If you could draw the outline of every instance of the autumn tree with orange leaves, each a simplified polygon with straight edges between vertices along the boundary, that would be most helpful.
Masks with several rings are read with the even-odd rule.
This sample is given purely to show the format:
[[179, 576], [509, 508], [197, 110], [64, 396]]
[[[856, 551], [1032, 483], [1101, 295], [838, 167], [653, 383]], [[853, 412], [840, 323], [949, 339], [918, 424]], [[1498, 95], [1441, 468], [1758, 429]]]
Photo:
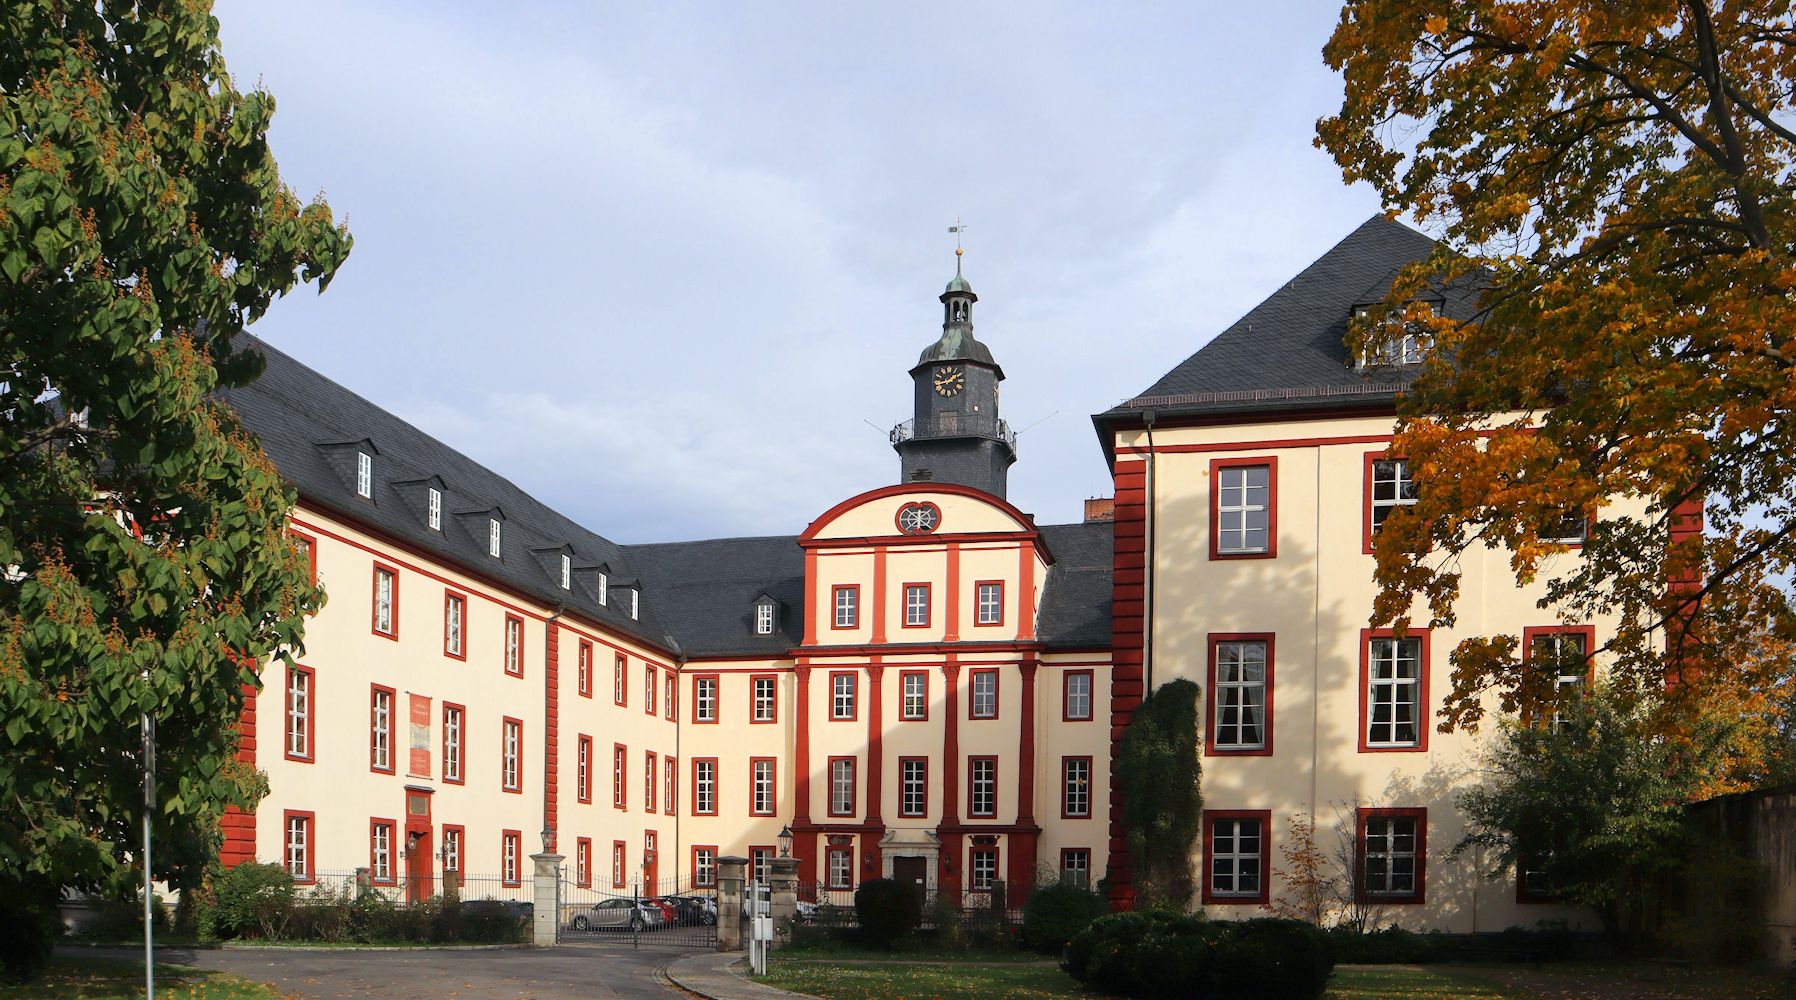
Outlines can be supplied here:
[[[1395, 326], [1424, 327], [1434, 345], [1401, 405], [1392, 453], [1406, 455], [1422, 486], [1420, 502], [1391, 516], [1377, 540], [1375, 624], [1452, 626], [1461, 589], [1459, 555], [1480, 546], [1507, 549], [1518, 582], [1546, 581], [1546, 603], [1571, 622], [1611, 617], [1620, 627], [1599, 653], [1606, 667], [1636, 690], [1735, 698], [1743, 714], [1767, 712], [1785, 695], [1790, 645], [1775, 636], [1784, 599], [1776, 584], [1796, 566], [1796, 140], [1796, 22], [1788, 2], [1404, 0], [1348, 2], [1324, 58], [1346, 78], [1341, 112], [1318, 123], [1318, 140], [1352, 180], [1372, 183], [1392, 213], [1408, 213], [1451, 246], [1399, 278], [1384, 308], [1355, 328], [1356, 347], [1370, 349]], [[1452, 687], [1441, 710], [1441, 729], [1477, 727], [1489, 694], [1508, 712], [1550, 696], [1554, 669], [1531, 663], [1514, 634], [1465, 639], [1452, 653]], [[1434, 284], [1475, 280], [1485, 289], [1478, 314], [1463, 323], [1409, 306]], [[1558, 542], [1568, 520], [1590, 522], [1581, 554]]]

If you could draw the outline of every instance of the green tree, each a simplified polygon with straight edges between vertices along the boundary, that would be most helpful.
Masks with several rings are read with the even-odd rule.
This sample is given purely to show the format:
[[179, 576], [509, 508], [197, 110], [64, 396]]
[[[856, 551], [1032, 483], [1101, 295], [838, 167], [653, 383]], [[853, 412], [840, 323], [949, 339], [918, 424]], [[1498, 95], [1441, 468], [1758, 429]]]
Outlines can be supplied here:
[[[1605, 664], [1641, 685], [1663, 676], [1667, 646], [1689, 693], [1754, 661], [1735, 640], [1766, 628], [1780, 603], [1773, 583], [1796, 568], [1796, 450], [1789, 443], [1796, 384], [1796, 16], [1788, 2], [1687, 0], [1351, 0], [1323, 56], [1346, 80], [1340, 113], [1319, 122], [1318, 139], [1351, 180], [1371, 183], [1391, 212], [1411, 213], [1454, 248], [1399, 277], [1381, 313], [1358, 326], [1350, 339], [1366, 349], [1391, 336], [1393, 314], [1435, 341], [1414, 388], [1403, 396], [1394, 448], [1420, 473], [1420, 503], [1392, 517], [1377, 539], [1377, 623], [1408, 621], [1420, 597], [1433, 625], [1454, 624], [1462, 552], [1489, 545], [1508, 552], [1517, 579], [1547, 578], [1549, 601], [1578, 622], [1611, 616], [1618, 624]], [[1507, 711], [1550, 690], [1551, 675], [1530, 668], [1514, 634], [1469, 638], [1456, 649], [1442, 726], [1476, 725], [1493, 690]], [[1432, 317], [1412, 304], [1440, 282], [1475, 282], [1486, 290], [1474, 317]], [[1579, 559], [1561, 558], [1568, 526], [1597, 518]], [[1694, 504], [1706, 503], [1706, 532], [1697, 524], [1687, 519]]]
[[1650, 701], [1624, 686], [1608, 684], [1573, 702], [1562, 702], [1555, 722], [1505, 723], [1485, 753], [1480, 781], [1456, 794], [1457, 803], [1468, 819], [1468, 832], [1454, 849], [1455, 855], [1475, 847], [1485, 851], [1493, 879], [1524, 865], [1538, 880], [1536, 888], [1593, 909], [1617, 943], [1644, 942], [1652, 926], [1654, 896], [1664, 875], [1681, 870], [1690, 850], [1684, 806], [1702, 793], [1707, 771], [1725, 756], [1740, 722], [1721, 713], [1705, 713], [1680, 736], [1666, 735]]
[[1200, 830], [1202, 805], [1197, 724], [1198, 686], [1188, 680], [1179, 679], [1158, 687], [1136, 710], [1117, 748], [1114, 771], [1123, 799], [1123, 824], [1127, 833], [1135, 883], [1143, 906], [1187, 910], [1193, 897], [1192, 852]]
[[158, 720], [156, 836], [169, 844], [211, 836], [226, 803], [248, 808], [261, 792], [259, 775], [235, 762], [237, 720], [258, 663], [296, 648], [305, 616], [323, 600], [284, 529], [292, 498], [257, 444], [211, 394], [255, 378], [262, 359], [232, 345], [232, 337], [302, 280], [324, 287], [352, 245], [322, 200], [303, 205], [283, 184], [265, 138], [275, 102], [265, 91], [238, 91], [227, 72], [206, 0], [68, 3], [63, 0], [7, 0], [0, 4], [0, 802], [0, 921], [10, 925], [67, 886], [97, 890], [129, 880], [132, 840], [141, 815], [140, 712]]

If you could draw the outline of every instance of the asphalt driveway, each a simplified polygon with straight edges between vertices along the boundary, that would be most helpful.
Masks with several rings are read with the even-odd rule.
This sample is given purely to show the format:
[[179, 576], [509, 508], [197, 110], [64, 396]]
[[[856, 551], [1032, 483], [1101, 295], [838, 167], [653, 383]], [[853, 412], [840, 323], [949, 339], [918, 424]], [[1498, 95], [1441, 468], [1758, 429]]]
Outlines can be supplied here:
[[[667, 998], [676, 994], [658, 981], [657, 971], [689, 952], [684, 949], [650, 946], [637, 951], [619, 943], [580, 943], [551, 949], [340, 951], [294, 948], [264, 949], [219, 949], [157, 948], [157, 960], [232, 973], [308, 1000], [420, 1000], [494, 998], [501, 1000], [593, 1000], [600, 997]], [[141, 958], [141, 952], [124, 949], [79, 949], [77, 953], [129, 960]]]

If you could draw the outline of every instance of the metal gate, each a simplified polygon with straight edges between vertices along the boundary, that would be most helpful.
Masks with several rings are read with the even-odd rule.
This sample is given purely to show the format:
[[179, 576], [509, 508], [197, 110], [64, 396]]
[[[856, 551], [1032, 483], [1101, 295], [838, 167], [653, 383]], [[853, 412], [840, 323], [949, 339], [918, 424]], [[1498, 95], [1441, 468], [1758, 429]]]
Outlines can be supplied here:
[[691, 875], [649, 883], [632, 881], [624, 885], [581, 885], [567, 878], [565, 868], [560, 883], [560, 915], [557, 938], [561, 942], [589, 942], [628, 947], [655, 945], [699, 949], [716, 947], [717, 901], [715, 879], [701, 886]]

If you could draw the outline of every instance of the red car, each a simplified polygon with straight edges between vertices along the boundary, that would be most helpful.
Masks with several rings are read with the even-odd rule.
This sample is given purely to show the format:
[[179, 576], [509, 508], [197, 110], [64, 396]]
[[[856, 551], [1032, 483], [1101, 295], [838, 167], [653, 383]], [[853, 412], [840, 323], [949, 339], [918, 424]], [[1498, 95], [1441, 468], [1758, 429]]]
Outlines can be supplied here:
[[663, 926], [675, 926], [678, 913], [677, 905], [665, 898], [653, 898], [645, 901], [661, 909], [664, 920]]

